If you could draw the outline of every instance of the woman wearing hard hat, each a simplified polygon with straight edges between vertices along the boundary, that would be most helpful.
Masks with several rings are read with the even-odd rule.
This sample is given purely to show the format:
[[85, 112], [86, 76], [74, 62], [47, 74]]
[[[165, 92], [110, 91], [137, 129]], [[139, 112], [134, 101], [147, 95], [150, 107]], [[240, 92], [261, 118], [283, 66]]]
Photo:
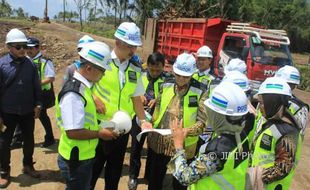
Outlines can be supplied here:
[[258, 92], [259, 107], [262, 115], [267, 121], [261, 125], [258, 126], [254, 137], [253, 152], [251, 156], [251, 162], [250, 175], [253, 189], [280, 189], [284, 190], [289, 189], [295, 170], [298, 161], [300, 157], [301, 145], [301, 140], [300, 131], [297, 124], [292, 116], [287, 109], [288, 104], [292, 94], [289, 85], [284, 81], [277, 77], [272, 77], [266, 79], [261, 85]]
[[[204, 128], [204, 122], [206, 119], [203, 102], [207, 95], [204, 90], [200, 89], [200, 83], [192, 78], [192, 75], [196, 72], [195, 60], [194, 56], [187, 53], [183, 53], [178, 56], [173, 66], [173, 71], [175, 76], [175, 80], [165, 82], [162, 86], [161, 93], [157, 99], [154, 114], [153, 113], [154, 128], [159, 129], [169, 129], [172, 121], [176, 118], [181, 119], [183, 118], [184, 124], [184, 130], [189, 132], [185, 143], [188, 159], [192, 159], [194, 157], [199, 134], [201, 134]], [[171, 136], [162, 136], [156, 133], [148, 133], [148, 159], [150, 159], [150, 172], [148, 175], [148, 190], [162, 190], [163, 180], [167, 169], [166, 165], [174, 154], [175, 149], [174, 148]], [[182, 186], [174, 178], [173, 183], [174, 189], [186, 189], [186, 186]]]
[[187, 155], [184, 149], [184, 142], [187, 135], [186, 131], [182, 130], [183, 124], [176, 119], [172, 125], [173, 137], [176, 153], [170, 162], [169, 165], [173, 172], [174, 177], [181, 183], [185, 185], [189, 185], [189, 190], [198, 190], [245, 189], [246, 181], [246, 173], [248, 166], [249, 159], [247, 154], [249, 149], [247, 136], [243, 131], [245, 116], [248, 112], [247, 103], [247, 97], [241, 88], [235, 84], [228, 82], [223, 82], [212, 90], [210, 98], [205, 101], [206, 110], [208, 117], [208, 124], [210, 124], [216, 135], [203, 149], [199, 155], [191, 162], [187, 164], [186, 157]]
[[94, 42], [84, 46], [82, 50], [79, 53], [81, 60], [80, 70], [74, 72], [73, 78], [69, 80], [65, 83], [56, 100], [56, 110], [57, 124], [61, 131], [61, 135], [58, 150], [59, 154], [58, 159], [58, 165], [61, 171], [62, 176], [66, 179], [66, 189], [71, 190], [81, 189], [82, 190], [89, 190], [92, 172], [92, 168], [95, 156], [95, 151], [99, 138], [107, 140], [115, 139], [118, 135], [114, 131], [107, 129], [102, 129], [98, 126], [96, 108], [91, 91], [92, 83], [99, 81], [105, 71], [112, 68], [107, 64], [110, 58], [110, 49], [105, 43], [99, 42]]
[[[289, 110], [296, 120], [300, 129], [300, 130], [302, 137], [304, 136], [306, 127], [308, 126], [309, 116], [309, 106], [293, 94], [292, 93], [292, 97], [289, 102]], [[293, 93], [296, 86], [300, 84], [300, 74], [297, 68], [290, 66], [286, 65], [278, 70], [275, 75], [277, 77], [284, 79], [289, 85]]]

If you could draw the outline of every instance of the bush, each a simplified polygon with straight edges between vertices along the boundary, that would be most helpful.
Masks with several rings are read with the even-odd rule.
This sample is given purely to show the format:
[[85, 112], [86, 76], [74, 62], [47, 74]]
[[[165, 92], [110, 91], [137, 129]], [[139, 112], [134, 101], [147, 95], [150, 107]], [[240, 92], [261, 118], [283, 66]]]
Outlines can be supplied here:
[[295, 64], [296, 68], [297, 67], [301, 74], [301, 82], [299, 86], [298, 87], [299, 89], [304, 90], [310, 92], [310, 65], [304, 64], [303, 65], [299, 64]]

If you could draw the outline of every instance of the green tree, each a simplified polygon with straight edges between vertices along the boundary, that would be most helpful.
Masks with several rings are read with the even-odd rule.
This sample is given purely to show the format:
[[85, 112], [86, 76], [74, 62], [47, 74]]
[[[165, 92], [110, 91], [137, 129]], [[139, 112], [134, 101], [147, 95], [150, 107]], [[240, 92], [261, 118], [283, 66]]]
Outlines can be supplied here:
[[11, 7], [9, 3], [7, 2], [5, 1], [7, 0], [1, 0], [0, 5], [0, 17], [9, 17], [11, 16], [13, 12]]

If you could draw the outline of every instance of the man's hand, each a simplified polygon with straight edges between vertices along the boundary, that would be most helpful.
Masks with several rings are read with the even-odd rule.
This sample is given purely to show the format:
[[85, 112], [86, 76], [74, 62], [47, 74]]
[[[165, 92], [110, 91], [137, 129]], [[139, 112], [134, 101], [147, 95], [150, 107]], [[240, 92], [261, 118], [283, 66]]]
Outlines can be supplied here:
[[115, 131], [114, 133], [113, 129], [103, 129], [105, 128], [101, 129], [98, 133], [99, 134], [99, 138], [100, 138], [104, 140], [111, 140], [115, 139], [119, 136]]
[[141, 100], [143, 104], [143, 105], [147, 105], [147, 100], [145, 96], [141, 96]]
[[5, 131], [6, 129], [6, 127], [4, 126], [2, 118], [0, 116], [0, 133]]
[[95, 101], [96, 111], [100, 114], [105, 114], [106, 112], [106, 107], [104, 103], [100, 100], [100, 98], [94, 95], [93, 94], [94, 103]]
[[172, 130], [172, 134], [174, 142], [175, 149], [183, 149], [185, 139], [187, 135], [187, 130], [183, 130], [183, 121], [181, 120], [176, 119], [174, 120], [173, 120], [171, 128]]
[[142, 131], [146, 129], [153, 129], [153, 127], [151, 123], [145, 120], [140, 121], [141, 123], [141, 129]]
[[156, 99], [153, 99], [149, 101], [148, 106], [149, 108], [153, 108], [154, 107], [156, 103]]
[[40, 114], [41, 108], [40, 106], [36, 106], [34, 109], [34, 117], [35, 119], [39, 118]]

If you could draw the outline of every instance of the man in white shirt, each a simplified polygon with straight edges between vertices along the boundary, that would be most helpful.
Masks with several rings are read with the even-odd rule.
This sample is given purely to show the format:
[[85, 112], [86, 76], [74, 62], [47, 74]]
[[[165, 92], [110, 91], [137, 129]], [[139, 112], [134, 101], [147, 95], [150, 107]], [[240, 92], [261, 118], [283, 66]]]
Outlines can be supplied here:
[[59, 154], [58, 159], [58, 165], [61, 171], [62, 176], [66, 179], [67, 190], [89, 190], [91, 177], [95, 154], [95, 150], [97, 146], [99, 138], [107, 140], [115, 139], [118, 135], [110, 129], [101, 128], [98, 124], [96, 109], [91, 90], [93, 83], [99, 81], [105, 71], [112, 68], [108, 65], [108, 61], [110, 58], [110, 50], [108, 46], [101, 42], [95, 42], [87, 45], [78, 53], [81, 57], [81, 66], [79, 70], [74, 73], [73, 78], [66, 82], [58, 96], [56, 102], [56, 110], [57, 124], [61, 130], [61, 135], [58, 150]]
[[[106, 120], [112, 117], [114, 113], [120, 110], [128, 112], [131, 117], [136, 114], [141, 124], [141, 129], [152, 128], [151, 124], [145, 120], [145, 115], [142, 101], [140, 97], [145, 94], [141, 76], [141, 65], [132, 59], [137, 49], [137, 47], [142, 45], [140, 35], [140, 30], [134, 23], [124, 22], [119, 26], [114, 35], [115, 37], [115, 48], [110, 55], [112, 59], [111, 64], [112, 70], [106, 72], [99, 82], [95, 84], [93, 91], [98, 113], [103, 114], [98, 118], [101, 120]], [[96, 151], [96, 161], [94, 165], [91, 185], [91, 189], [94, 189], [98, 178], [104, 166], [105, 166], [105, 189], [112, 190], [118, 190], [118, 183], [121, 175], [125, 152], [126, 150], [129, 134], [125, 134], [112, 141], [100, 141]]]

